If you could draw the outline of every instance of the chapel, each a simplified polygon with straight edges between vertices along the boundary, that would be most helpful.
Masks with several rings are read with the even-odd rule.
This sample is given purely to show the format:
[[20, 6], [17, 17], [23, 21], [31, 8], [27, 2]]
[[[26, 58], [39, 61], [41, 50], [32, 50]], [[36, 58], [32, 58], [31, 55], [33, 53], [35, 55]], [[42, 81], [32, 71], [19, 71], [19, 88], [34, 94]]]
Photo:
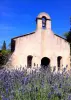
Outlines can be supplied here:
[[[66, 39], [56, 34], [52, 31], [51, 25], [51, 21], [52, 21], [50, 16], [48, 16], [50, 15], [44, 12], [40, 13], [36, 18], [36, 27], [35, 31], [27, 34], [15, 37], [11, 39], [11, 48], [12, 54], [11, 59], [12, 57], [12, 62], [11, 62], [14, 67], [16, 67], [16, 68], [21, 66], [28, 69], [29, 68], [33, 68], [39, 66], [37, 67], [44, 66], [51, 66], [52, 70], [53, 70], [54, 67], [56, 67], [56, 71], [60, 71], [61, 70], [65, 67], [67, 67], [69, 71], [70, 67], [70, 45], [66, 40]], [[27, 28], [28, 30], [28, 25]]]

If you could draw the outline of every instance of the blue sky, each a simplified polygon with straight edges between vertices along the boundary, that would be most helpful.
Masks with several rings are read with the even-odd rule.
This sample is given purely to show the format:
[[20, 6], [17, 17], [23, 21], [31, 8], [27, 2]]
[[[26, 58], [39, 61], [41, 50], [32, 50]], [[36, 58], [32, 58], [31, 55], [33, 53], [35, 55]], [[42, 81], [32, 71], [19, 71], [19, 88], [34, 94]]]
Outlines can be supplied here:
[[44, 12], [48, 13], [51, 17], [52, 21], [52, 29], [55, 33], [61, 35], [61, 37], [63, 33], [69, 31], [70, 27], [70, 19], [69, 21], [71, 14], [71, 0], [0, 0], [0, 48], [2, 44], [5, 39], [7, 43], [7, 46], [10, 42], [11, 38], [31, 32], [35, 31], [36, 27], [36, 23], [35, 20], [37, 16], [40, 12]]

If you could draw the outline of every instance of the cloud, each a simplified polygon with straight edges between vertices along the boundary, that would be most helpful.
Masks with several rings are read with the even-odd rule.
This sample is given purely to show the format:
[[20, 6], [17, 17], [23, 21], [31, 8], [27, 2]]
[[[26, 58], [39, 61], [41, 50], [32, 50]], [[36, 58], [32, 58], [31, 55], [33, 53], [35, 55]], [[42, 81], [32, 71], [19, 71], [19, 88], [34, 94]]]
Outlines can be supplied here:
[[15, 27], [4, 24], [0, 24], [0, 36], [2, 36], [2, 37], [10, 32], [10, 31], [15, 30]]
[[12, 29], [12, 27], [5, 24], [0, 24], [0, 30], [7, 30]]

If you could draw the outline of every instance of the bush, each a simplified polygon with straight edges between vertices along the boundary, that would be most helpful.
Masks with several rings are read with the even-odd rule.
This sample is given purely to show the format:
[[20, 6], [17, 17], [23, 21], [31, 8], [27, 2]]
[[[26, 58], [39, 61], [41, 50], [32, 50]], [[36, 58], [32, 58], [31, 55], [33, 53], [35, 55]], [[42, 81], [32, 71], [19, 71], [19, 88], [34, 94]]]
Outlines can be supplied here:
[[29, 74], [26, 73], [26, 70], [22, 69], [24, 70], [11, 70], [11, 71], [4, 69], [3, 68], [0, 72], [0, 100], [71, 100], [71, 76], [68, 75], [70, 74], [65, 74], [67, 75], [56, 73], [58, 74], [54, 74], [50, 72], [49, 71], [48, 69], [43, 71], [44, 70], [39, 70], [39, 73], [37, 70], [33, 72], [33, 71]]
[[0, 66], [5, 65], [7, 62], [9, 58], [10, 53], [11, 55], [10, 51], [6, 50], [1, 50], [0, 53]]

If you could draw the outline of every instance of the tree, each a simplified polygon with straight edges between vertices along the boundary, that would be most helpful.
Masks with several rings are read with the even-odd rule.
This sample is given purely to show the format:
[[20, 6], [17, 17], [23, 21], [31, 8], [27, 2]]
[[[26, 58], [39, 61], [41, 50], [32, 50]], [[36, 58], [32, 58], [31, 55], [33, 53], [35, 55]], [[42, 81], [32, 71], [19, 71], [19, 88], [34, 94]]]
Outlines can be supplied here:
[[64, 35], [66, 39], [70, 44], [70, 56], [71, 54], [71, 29], [70, 31], [65, 33]]
[[4, 41], [2, 46], [2, 50], [6, 50], [6, 42]]
[[[11, 50], [6, 48], [6, 42], [4, 41], [1, 49], [3, 50], [0, 50], [0, 66], [5, 65], [8, 61], [11, 55]], [[10, 44], [9, 45], [10, 47]]]

